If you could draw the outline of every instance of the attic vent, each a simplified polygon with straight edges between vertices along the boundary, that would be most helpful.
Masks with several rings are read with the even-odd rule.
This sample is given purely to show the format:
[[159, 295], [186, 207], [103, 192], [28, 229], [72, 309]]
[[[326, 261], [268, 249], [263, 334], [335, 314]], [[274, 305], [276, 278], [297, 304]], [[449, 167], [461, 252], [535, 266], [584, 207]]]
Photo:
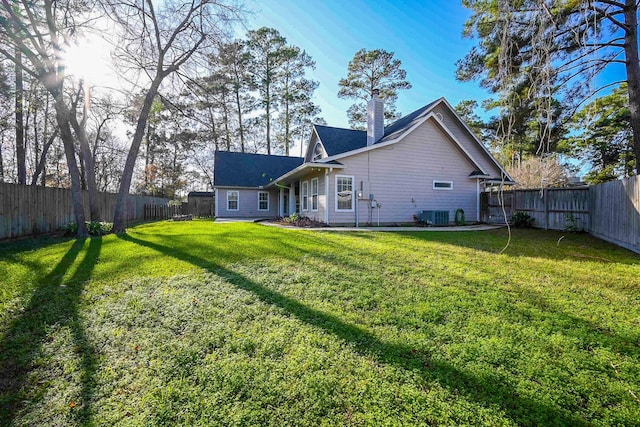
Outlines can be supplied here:
[[437, 112], [436, 111], [435, 116], [441, 121], [443, 121], [443, 115], [441, 113]]

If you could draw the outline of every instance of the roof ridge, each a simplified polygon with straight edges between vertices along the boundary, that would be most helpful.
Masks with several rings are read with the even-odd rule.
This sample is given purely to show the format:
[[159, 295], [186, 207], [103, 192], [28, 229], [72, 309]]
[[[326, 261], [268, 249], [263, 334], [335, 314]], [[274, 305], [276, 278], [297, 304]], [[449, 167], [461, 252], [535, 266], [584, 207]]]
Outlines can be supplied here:
[[365, 132], [367, 132], [365, 130], [353, 129], [340, 127], [325, 125], [317, 124], [313, 124], [314, 126], [319, 127], [329, 128], [342, 130], [346, 131]]
[[216, 150], [215, 153], [226, 153], [236, 155], [251, 155], [258, 156], [271, 157], [292, 158], [296, 159], [303, 158], [300, 156], [291, 156], [276, 154], [256, 153], [242, 152], [232, 151], [220, 150]]

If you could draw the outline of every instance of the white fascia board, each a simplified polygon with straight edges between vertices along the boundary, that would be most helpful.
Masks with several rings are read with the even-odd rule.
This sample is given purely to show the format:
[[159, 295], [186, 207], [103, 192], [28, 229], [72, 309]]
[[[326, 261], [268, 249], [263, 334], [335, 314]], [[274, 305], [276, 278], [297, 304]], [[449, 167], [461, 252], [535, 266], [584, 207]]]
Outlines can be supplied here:
[[402, 141], [404, 138], [429, 119], [433, 119], [449, 138], [451, 138], [457, 146], [472, 163], [481, 171], [486, 174], [486, 173], [474, 158], [467, 151], [453, 134], [447, 129], [445, 124], [439, 120], [432, 111], [424, 116], [397, 138], [387, 141], [370, 145], [362, 148], [350, 151], [326, 158], [321, 160], [323, 162], [332, 161], [362, 153], [375, 149], [382, 148]]
[[513, 181], [513, 179], [504, 169], [500, 164], [469, 127], [463, 119], [459, 116], [455, 110], [451, 105], [446, 99], [447, 98], [442, 97], [434, 106], [439, 104], [443, 102], [446, 106], [453, 114], [456, 118], [463, 126], [476, 142], [485, 152], [494, 163], [499, 169], [509, 180]]

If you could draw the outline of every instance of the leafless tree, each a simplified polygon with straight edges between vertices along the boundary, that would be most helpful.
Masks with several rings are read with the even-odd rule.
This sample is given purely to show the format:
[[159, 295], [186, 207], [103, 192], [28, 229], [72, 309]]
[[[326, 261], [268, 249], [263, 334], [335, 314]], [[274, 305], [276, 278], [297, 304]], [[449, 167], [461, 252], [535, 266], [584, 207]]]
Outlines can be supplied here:
[[125, 218], [126, 200], [131, 184], [135, 164], [144, 135], [149, 114], [154, 100], [166, 78], [176, 73], [190, 61], [197, 52], [224, 35], [230, 22], [240, 17], [241, 8], [231, 0], [207, 1], [166, 1], [161, 5], [151, 0], [110, 0], [105, 3], [106, 12], [119, 23], [122, 39], [118, 44], [117, 56], [121, 64], [131, 71], [139, 71], [148, 78], [148, 84], [145, 89], [144, 101], [137, 117], [135, 129], [120, 184], [114, 216], [114, 232], [124, 232], [126, 227]]
[[64, 60], [65, 49], [83, 25], [76, 20], [88, 11], [88, 2], [77, 0], [62, 1], [44, 0], [39, 4], [26, 0], [16, 1], [2, 0], [0, 8], [0, 35], [7, 43], [0, 45], [0, 53], [19, 67], [22, 71], [42, 84], [53, 97], [56, 120], [63, 145], [71, 182], [72, 202], [79, 236], [87, 236], [79, 170], [75, 154], [74, 139], [70, 123], [71, 112], [65, 93], [66, 70]]

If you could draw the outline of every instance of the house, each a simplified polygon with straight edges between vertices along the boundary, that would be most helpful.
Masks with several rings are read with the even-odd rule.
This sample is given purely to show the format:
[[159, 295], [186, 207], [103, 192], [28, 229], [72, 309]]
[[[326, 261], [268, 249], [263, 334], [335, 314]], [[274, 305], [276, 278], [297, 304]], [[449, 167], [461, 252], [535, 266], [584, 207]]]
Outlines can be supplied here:
[[214, 186], [216, 190], [216, 217], [259, 217], [284, 216], [296, 212], [331, 225], [389, 224], [414, 222], [414, 216], [425, 211], [438, 211], [446, 214], [445, 222], [453, 221], [456, 211], [463, 209], [467, 221], [480, 221], [480, 194], [486, 187], [498, 183], [509, 184], [513, 181], [504, 169], [482, 144], [444, 98], [440, 98], [385, 127], [383, 123], [383, 102], [375, 92], [368, 105], [368, 123], [366, 131], [354, 130], [315, 125], [304, 158], [223, 152], [215, 153]]

